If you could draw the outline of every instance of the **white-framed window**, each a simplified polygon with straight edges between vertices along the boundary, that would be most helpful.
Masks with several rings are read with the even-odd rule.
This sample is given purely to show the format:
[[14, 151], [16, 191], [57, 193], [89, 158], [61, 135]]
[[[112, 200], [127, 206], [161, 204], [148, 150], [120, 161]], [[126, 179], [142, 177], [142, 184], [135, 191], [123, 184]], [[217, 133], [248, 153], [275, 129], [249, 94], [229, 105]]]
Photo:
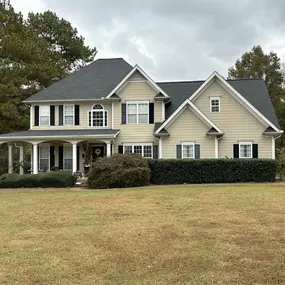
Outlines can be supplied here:
[[89, 127], [107, 127], [108, 125], [108, 111], [104, 109], [103, 105], [99, 104], [94, 104], [96, 105], [93, 105], [91, 110], [89, 112]]
[[39, 170], [42, 171], [46, 171], [50, 170], [50, 146], [46, 144], [45, 146], [44, 144], [39, 146]]
[[239, 158], [252, 158], [253, 156], [252, 142], [239, 142]]
[[123, 147], [124, 153], [135, 153], [140, 155], [146, 158], [153, 158], [153, 145], [148, 143], [137, 143], [133, 144], [124, 144]]
[[195, 143], [193, 142], [183, 142], [182, 145], [182, 159], [194, 159], [195, 157]]
[[72, 171], [73, 158], [73, 154], [72, 145], [67, 144], [63, 146], [63, 170], [68, 171]]
[[210, 111], [213, 112], [220, 112], [220, 97], [211, 97], [210, 100]]
[[39, 106], [39, 125], [42, 126], [46, 126], [50, 125], [50, 106], [46, 105], [43, 105]]
[[148, 124], [149, 122], [149, 102], [147, 101], [140, 101], [136, 102], [134, 101], [130, 101], [126, 103], [127, 123], [128, 124]]
[[64, 125], [74, 125], [75, 110], [73, 109], [75, 108], [74, 105], [65, 105], [63, 106], [64, 120]]

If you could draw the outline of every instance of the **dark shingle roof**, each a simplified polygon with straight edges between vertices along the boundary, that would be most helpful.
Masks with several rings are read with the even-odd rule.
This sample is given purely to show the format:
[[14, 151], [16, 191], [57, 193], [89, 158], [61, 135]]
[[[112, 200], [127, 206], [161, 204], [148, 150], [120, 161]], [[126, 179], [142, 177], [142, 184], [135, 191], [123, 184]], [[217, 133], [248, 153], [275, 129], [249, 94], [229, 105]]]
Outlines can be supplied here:
[[[278, 128], [280, 129], [280, 126], [264, 81], [257, 79], [245, 79], [241, 80], [227, 80], [228, 83], [234, 88], [247, 100], [262, 114], [272, 123]], [[203, 81], [187, 81], [185, 82], [162, 82], [157, 84], [171, 97], [171, 103], [167, 104], [165, 113], [166, 119], [188, 98], [205, 82]]]
[[133, 68], [131, 65], [121, 58], [115, 58], [113, 59], [99, 59], [85, 67], [50, 86], [25, 100], [25, 102], [33, 101], [54, 100], [99, 99], [108, 95]]
[[92, 136], [109, 135], [113, 135], [117, 134], [120, 130], [108, 129], [86, 129], [78, 130], [74, 129], [76, 130], [32, 130], [13, 133], [9, 133], [0, 135], [0, 140], [1, 138], [5, 138], [26, 137], [45, 137], [49, 138], [54, 136], [54, 137], [75, 136]]

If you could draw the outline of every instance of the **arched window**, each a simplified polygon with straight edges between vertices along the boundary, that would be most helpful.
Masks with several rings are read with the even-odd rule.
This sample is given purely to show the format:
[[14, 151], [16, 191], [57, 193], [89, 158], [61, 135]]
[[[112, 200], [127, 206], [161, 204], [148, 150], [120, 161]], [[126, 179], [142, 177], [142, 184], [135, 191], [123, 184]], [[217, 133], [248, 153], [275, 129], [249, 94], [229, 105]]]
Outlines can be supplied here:
[[92, 127], [107, 127], [108, 125], [108, 111], [105, 110], [102, 104], [95, 104], [89, 112], [89, 126]]

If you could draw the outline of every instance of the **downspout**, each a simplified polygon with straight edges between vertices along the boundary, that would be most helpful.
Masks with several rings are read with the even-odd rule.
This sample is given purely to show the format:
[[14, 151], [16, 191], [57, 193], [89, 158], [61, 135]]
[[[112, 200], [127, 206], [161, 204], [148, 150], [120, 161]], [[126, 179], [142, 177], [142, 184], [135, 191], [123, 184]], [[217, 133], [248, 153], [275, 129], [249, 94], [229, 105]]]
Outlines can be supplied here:
[[275, 137], [273, 135], [272, 138], [272, 159], [276, 159], [276, 158], [275, 151], [276, 153], [275, 143], [276, 139], [280, 138], [282, 135], [279, 135]]
[[218, 159], [219, 157], [219, 144], [218, 141], [224, 136], [217, 137], [219, 136], [215, 136], [215, 158]]

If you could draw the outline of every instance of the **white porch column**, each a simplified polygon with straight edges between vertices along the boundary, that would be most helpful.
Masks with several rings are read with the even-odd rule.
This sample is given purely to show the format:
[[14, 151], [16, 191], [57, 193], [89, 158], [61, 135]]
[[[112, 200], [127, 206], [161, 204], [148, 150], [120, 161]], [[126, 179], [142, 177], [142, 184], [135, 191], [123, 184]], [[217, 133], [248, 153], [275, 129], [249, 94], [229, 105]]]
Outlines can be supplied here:
[[72, 144], [73, 154], [73, 165], [72, 169], [73, 173], [77, 172], [77, 143], [73, 142]]
[[219, 158], [218, 145], [218, 138], [219, 137], [215, 136], [215, 158], [218, 159]]
[[159, 153], [158, 158], [161, 159], [162, 159], [163, 155], [163, 151], [162, 147], [163, 149], [163, 144], [162, 137], [160, 137], [159, 140], [159, 151], [158, 149]]
[[38, 174], [38, 143], [33, 143], [33, 174]]
[[8, 172], [9, 174], [13, 173], [13, 146], [12, 144], [8, 144]]
[[111, 143], [109, 142], [106, 143], [107, 147], [107, 157], [110, 157], [111, 155]]
[[24, 173], [24, 169], [23, 165], [24, 161], [24, 146], [22, 145], [20, 145], [19, 148], [20, 153], [19, 156], [20, 168], [19, 166], [20, 170], [19, 168], [20, 175], [23, 175]]

